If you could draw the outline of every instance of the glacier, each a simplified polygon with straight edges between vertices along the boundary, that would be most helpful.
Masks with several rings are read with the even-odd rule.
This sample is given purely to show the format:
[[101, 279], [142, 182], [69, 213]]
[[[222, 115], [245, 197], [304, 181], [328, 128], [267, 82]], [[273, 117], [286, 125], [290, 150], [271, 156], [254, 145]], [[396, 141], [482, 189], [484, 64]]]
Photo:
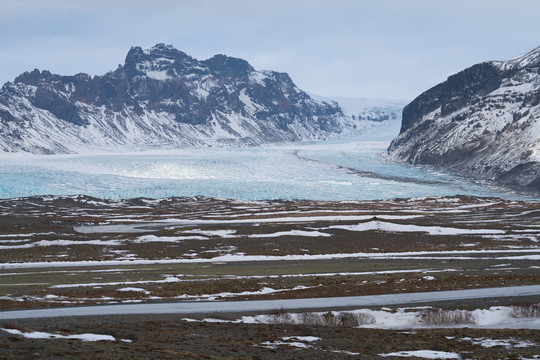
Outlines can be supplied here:
[[[376, 137], [367, 132], [356, 138], [330, 141], [240, 148], [204, 148], [118, 153], [52, 155], [8, 154], [0, 156], [0, 198], [10, 198], [40, 195], [75, 195], [82, 194], [104, 199], [184, 197], [198, 196], [244, 200], [294, 199], [332, 201], [389, 199], [428, 196], [449, 196], [454, 195], [493, 196], [505, 198], [525, 198], [517, 194], [498, 188], [470, 182], [454, 174], [425, 166], [414, 166], [385, 162], [384, 154], [390, 139], [382, 137], [375, 141], [367, 141]], [[390, 137], [398, 129], [397, 125], [394, 130], [385, 132]]]

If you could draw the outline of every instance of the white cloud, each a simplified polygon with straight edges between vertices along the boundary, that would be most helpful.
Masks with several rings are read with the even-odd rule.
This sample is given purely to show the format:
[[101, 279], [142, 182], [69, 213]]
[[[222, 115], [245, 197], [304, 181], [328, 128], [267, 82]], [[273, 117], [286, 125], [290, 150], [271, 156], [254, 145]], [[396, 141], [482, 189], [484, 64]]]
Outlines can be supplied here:
[[219, 53], [245, 58], [256, 68], [288, 72], [296, 83], [305, 90], [328, 96], [347, 96], [410, 99], [459, 70], [484, 60], [512, 58], [539, 45], [540, 22], [535, 19], [540, 10], [540, 2], [533, 0], [479, 0], [475, 1], [455, 0], [384, 0], [378, 1], [356, 0], [276, 0], [267, 2], [243, 0], [196, 0], [113, 1], [29, 0], [25, 1], [5, 0], [0, 4], [0, 31], [5, 35], [0, 40], [0, 83], [11, 80], [24, 71], [39, 68], [63, 74], [82, 72], [102, 74], [122, 63], [130, 46], [149, 47], [160, 42], [169, 43], [200, 60]]

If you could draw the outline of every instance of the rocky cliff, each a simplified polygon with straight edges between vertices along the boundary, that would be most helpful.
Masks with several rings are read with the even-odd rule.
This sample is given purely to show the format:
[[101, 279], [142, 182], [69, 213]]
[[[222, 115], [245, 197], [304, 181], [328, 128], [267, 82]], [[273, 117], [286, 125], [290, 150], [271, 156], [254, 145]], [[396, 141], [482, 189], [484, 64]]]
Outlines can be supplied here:
[[390, 159], [411, 164], [426, 164], [454, 170], [474, 179], [484, 180], [518, 189], [540, 193], [540, 47], [528, 53], [508, 61], [491, 61], [475, 65], [449, 77], [446, 81], [424, 92], [404, 108], [400, 135], [389, 145], [388, 154]]
[[351, 118], [344, 116], [337, 103], [313, 99], [295, 85], [287, 74], [270, 71], [257, 71], [244, 60], [221, 55], [202, 61], [193, 58], [171, 46], [159, 44], [150, 49], [130, 48], [123, 65], [105, 75], [92, 77], [86, 74], [62, 76], [39, 70], [24, 73], [11, 82], [6, 83], [0, 91], [0, 152], [71, 153], [93, 150], [166, 148], [200, 146], [247, 145], [321, 139], [337, 134], [355, 126]]

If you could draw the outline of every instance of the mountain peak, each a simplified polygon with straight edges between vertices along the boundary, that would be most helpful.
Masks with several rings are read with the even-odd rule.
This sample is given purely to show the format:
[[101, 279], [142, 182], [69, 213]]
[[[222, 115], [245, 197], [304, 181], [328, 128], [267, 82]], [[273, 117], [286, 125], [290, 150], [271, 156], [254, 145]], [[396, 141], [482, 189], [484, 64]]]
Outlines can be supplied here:
[[187, 54], [175, 48], [174, 46], [162, 43], [160, 43], [155, 45], [149, 49], [142, 50], [144, 54], [149, 56], [156, 57], [158, 56], [173, 60], [180, 59], [188, 56]]
[[531, 51], [506, 61], [495, 61], [494, 63], [498, 65], [502, 70], [517, 70], [525, 68], [536, 67], [540, 66], [540, 46]]
[[246, 76], [255, 69], [245, 60], [239, 58], [231, 57], [222, 54], [218, 54], [202, 62], [207, 66], [213, 71], [220, 73], [226, 73], [232, 76]]
[[194, 62], [195, 60], [183, 52], [175, 48], [171, 45], [160, 43], [149, 49], [144, 50], [138, 46], [131, 48], [126, 57], [124, 67], [130, 77], [139, 76], [147, 76], [155, 79], [162, 80], [176, 76], [178, 70], [184, 66]]
[[158, 43], [151, 48], [145, 51], [178, 51], [173, 45], [162, 43]]
[[135, 45], [128, 51], [124, 65], [103, 75], [91, 77], [83, 74], [63, 76], [37, 70], [23, 74], [16, 79], [20, 82], [0, 89], [0, 150], [45, 153], [77, 152], [81, 149], [126, 147], [141, 149], [151, 147], [161, 148], [240, 144], [249, 145], [319, 139], [353, 128], [349, 119], [345, 118], [338, 105], [311, 99], [306, 93], [297, 88], [286, 74], [269, 71], [257, 71], [245, 60], [219, 54], [201, 62], [168, 44], [157, 44], [147, 50]]
[[127, 72], [129, 77], [144, 76], [163, 81], [184, 75], [186, 71], [192, 72], [195, 67], [200, 71], [211, 73], [218, 76], [224, 76], [230, 78], [245, 78], [255, 70], [247, 61], [239, 58], [232, 57], [222, 54], [218, 54], [204, 61], [199, 61], [170, 45], [159, 43], [148, 49], [143, 49], [140, 47], [132, 47], [127, 54], [124, 67]]

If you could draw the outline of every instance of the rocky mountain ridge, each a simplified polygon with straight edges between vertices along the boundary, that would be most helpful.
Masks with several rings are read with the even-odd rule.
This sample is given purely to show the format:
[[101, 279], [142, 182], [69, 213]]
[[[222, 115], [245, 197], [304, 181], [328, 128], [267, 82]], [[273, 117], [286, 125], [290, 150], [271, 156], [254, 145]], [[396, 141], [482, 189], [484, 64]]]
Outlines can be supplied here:
[[392, 142], [388, 150], [388, 159], [413, 164], [425, 164], [454, 170], [471, 178], [490, 182], [518, 189], [540, 193], [540, 47], [528, 53], [508, 61], [491, 61], [478, 64], [449, 77], [446, 81], [428, 90], [409, 103], [403, 110], [402, 125], [399, 136]]
[[63, 76], [37, 70], [26, 72], [4, 85], [0, 91], [0, 150], [6, 152], [25, 152], [45, 154], [58, 153], [74, 153], [98, 150], [139, 150], [153, 148], [167, 148], [205, 146], [252, 145], [322, 139], [357, 128], [359, 121], [343, 114], [337, 103], [314, 99], [298, 88], [287, 74], [271, 71], [256, 71], [246, 60], [220, 55], [200, 61], [169, 45], [159, 44], [147, 50], [137, 47], [130, 48], [123, 65], [105, 75], [92, 77], [86, 74]]

